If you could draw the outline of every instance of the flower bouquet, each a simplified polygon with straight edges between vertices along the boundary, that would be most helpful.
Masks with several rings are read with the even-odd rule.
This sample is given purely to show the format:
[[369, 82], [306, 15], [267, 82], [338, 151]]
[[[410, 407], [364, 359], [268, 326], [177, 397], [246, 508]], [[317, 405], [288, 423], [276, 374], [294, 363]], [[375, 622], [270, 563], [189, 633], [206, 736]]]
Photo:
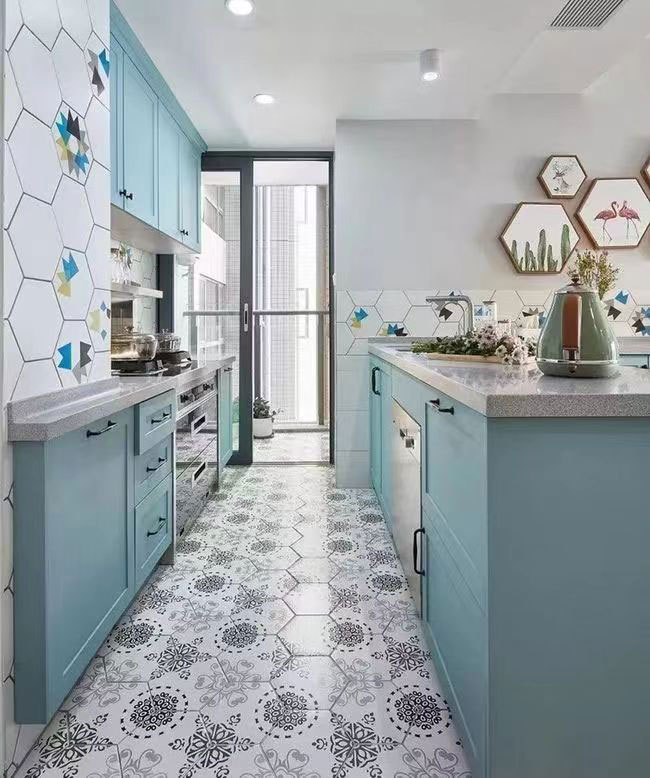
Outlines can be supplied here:
[[412, 347], [413, 353], [422, 354], [432, 359], [440, 359], [456, 361], [470, 361], [496, 363], [511, 365], [525, 365], [535, 363], [536, 341], [508, 334], [500, 335], [492, 324], [488, 324], [477, 331], [462, 335], [435, 338], [430, 341], [415, 343]]

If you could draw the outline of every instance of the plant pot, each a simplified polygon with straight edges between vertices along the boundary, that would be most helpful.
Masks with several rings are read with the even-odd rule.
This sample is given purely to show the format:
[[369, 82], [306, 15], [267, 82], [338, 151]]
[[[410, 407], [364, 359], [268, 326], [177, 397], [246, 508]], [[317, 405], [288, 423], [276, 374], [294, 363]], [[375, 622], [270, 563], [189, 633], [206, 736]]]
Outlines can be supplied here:
[[253, 418], [253, 432], [254, 438], [269, 438], [273, 436], [273, 418]]

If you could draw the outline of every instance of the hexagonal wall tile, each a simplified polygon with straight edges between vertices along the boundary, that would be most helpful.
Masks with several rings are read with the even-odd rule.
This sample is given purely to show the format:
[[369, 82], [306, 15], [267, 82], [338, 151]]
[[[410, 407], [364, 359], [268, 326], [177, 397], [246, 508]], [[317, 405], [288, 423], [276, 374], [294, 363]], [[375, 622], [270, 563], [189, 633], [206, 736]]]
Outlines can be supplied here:
[[85, 56], [88, 74], [92, 85], [93, 93], [106, 107], [110, 107], [109, 92], [109, 73], [110, 69], [109, 56], [109, 51], [99, 38], [94, 34], [92, 34], [85, 51]]
[[423, 291], [419, 290], [406, 290], [405, 293], [410, 303], [415, 306], [427, 306], [426, 298], [438, 294], [438, 290]]
[[355, 306], [371, 306], [375, 304], [379, 298], [381, 291], [347, 290]]
[[405, 324], [401, 321], [387, 321], [389, 322], [383, 322], [377, 335], [384, 337], [392, 336], [401, 337], [409, 335]]
[[6, 49], [10, 48], [18, 33], [23, 23], [22, 15], [18, 0], [5, 0], [5, 39], [4, 44]]
[[103, 352], [96, 352], [90, 369], [89, 380], [93, 381], [111, 377], [111, 356], [109, 351]]
[[24, 22], [30, 29], [47, 47], [51, 49], [55, 41], [61, 27], [61, 22], [56, 2], [43, 2], [43, 0], [20, 0]]
[[7, 55], [5, 53], [5, 87], [4, 120], [4, 138], [7, 139], [16, 123], [22, 109], [22, 104], [11, 65]]
[[25, 194], [21, 200], [9, 230], [13, 245], [23, 272], [26, 277], [51, 281], [63, 247], [57, 224], [52, 207]]
[[24, 192], [47, 202], [51, 202], [53, 198], [61, 175], [61, 171], [58, 163], [56, 149], [49, 128], [24, 110], [20, 116], [8, 142], [13, 156], [19, 178]]
[[110, 349], [111, 319], [111, 299], [110, 292], [100, 289], [96, 289], [93, 293], [87, 318], [87, 323], [91, 339], [94, 347], [96, 351], [102, 351]]
[[110, 229], [110, 174], [108, 170], [96, 162], [92, 167], [86, 182], [86, 191], [94, 223], [107, 229]]
[[34, 360], [52, 357], [62, 322], [62, 315], [51, 283], [47, 282], [25, 279], [20, 289], [10, 317], [10, 321], [24, 360]]
[[67, 321], [63, 324], [57, 345], [57, 352], [55, 356], [55, 363], [63, 386], [72, 386], [87, 382], [89, 376], [94, 354], [92, 342], [85, 322], [75, 321]]
[[25, 363], [19, 377], [12, 399], [17, 400], [48, 392], [57, 390], [61, 388], [61, 384], [52, 358]]
[[356, 306], [348, 319], [348, 325], [352, 333], [355, 338], [366, 338], [376, 336], [382, 323], [381, 318], [374, 307], [370, 306]]
[[64, 30], [57, 40], [52, 52], [52, 57], [61, 88], [63, 100], [79, 113], [85, 115], [92, 97], [92, 92], [86, 69], [83, 51]]
[[375, 306], [379, 314], [382, 318], [384, 322], [395, 321], [402, 321], [411, 306], [411, 305], [403, 291], [383, 291], [380, 296]]
[[110, 114], [108, 110], [98, 99], [93, 97], [85, 117], [88, 138], [94, 158], [105, 167], [110, 169]]
[[110, 32], [109, 9], [108, 4], [103, 0], [88, 0], [88, 7], [91, 19], [93, 31], [106, 45], [109, 45]]
[[22, 190], [13, 159], [7, 143], [3, 143], [4, 163], [4, 226], [5, 228], [10, 224], [22, 195]]
[[346, 323], [338, 323], [336, 327], [336, 353], [339, 355], [347, 354], [350, 347], [354, 341], [354, 337]]
[[[497, 305], [497, 314], [499, 319], [506, 319], [515, 320], [519, 314], [523, 306], [521, 297], [513, 290], [497, 290], [494, 295], [493, 298]], [[526, 303], [530, 305], [531, 303]]]
[[83, 183], [86, 179], [92, 162], [92, 153], [90, 147], [86, 125], [83, 119], [69, 107], [64, 102], [59, 109], [57, 117], [51, 128], [51, 131], [57, 151], [62, 172]]
[[336, 322], [346, 322], [351, 314], [354, 306], [352, 300], [347, 291], [336, 291]]
[[53, 281], [64, 319], [86, 319], [94, 287], [85, 256], [81, 253], [64, 250], [55, 275]]
[[57, 222], [65, 245], [75, 250], [84, 251], [88, 243], [93, 224], [86, 194], [83, 186], [69, 178], [64, 176], [61, 181], [53, 202], [53, 207]]
[[90, 17], [86, 0], [58, 0], [59, 11], [63, 26], [77, 44], [83, 49], [91, 34], [92, 30]]
[[8, 321], [3, 321], [3, 355], [4, 362], [3, 385], [3, 389], [5, 401], [10, 401], [23, 364], [23, 359], [19, 349], [14, 335]]
[[7, 231], [4, 231], [4, 282], [3, 287], [4, 299], [3, 308], [4, 316], [8, 317], [23, 279], [23, 276]]
[[[50, 51], [24, 26], [9, 51], [9, 56], [18, 88], [24, 107], [42, 121], [50, 125], [61, 101], [61, 94]], [[32, 0], [37, 5], [44, 7], [40, 0]]]
[[111, 275], [110, 240], [110, 232], [98, 226], [94, 226], [86, 250], [86, 256], [95, 287], [102, 289], [110, 289]]
[[429, 337], [433, 334], [438, 324], [438, 320], [429, 306], [413, 306], [404, 319], [404, 323], [410, 335], [416, 337]]

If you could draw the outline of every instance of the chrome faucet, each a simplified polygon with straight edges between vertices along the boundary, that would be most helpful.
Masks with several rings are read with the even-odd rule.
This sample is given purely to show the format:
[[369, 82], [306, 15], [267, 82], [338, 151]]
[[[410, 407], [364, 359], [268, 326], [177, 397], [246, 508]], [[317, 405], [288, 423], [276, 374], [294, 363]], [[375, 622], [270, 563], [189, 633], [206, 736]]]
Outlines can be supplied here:
[[[474, 321], [473, 304], [471, 298], [466, 295], [452, 295], [446, 296], [433, 296], [425, 298], [427, 303], [431, 304], [432, 309], [435, 304], [443, 303], [444, 304], [456, 304], [460, 306], [463, 313], [463, 318], [462, 323], [466, 333], [473, 331], [474, 327]], [[468, 326], [465, 327], [466, 322]]]

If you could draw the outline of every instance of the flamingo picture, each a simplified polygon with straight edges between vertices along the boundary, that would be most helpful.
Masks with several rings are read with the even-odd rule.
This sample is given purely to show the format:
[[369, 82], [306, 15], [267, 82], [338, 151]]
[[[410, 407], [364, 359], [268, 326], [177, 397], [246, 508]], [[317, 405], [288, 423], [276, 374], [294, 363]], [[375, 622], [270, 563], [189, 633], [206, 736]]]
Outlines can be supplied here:
[[638, 239], [640, 237], [636, 221], [640, 221], [640, 216], [636, 210], [628, 207], [627, 200], [624, 200], [623, 204], [618, 213], [619, 217], [625, 218], [626, 222], [626, 238], [629, 238], [629, 228], [631, 222], [633, 224]]
[[617, 209], [618, 203], [614, 200], [611, 204], [611, 210], [607, 209], [602, 210], [594, 216], [594, 221], [598, 220], [602, 220], [602, 236], [603, 244], [605, 241], [605, 233], [608, 237], [610, 242], [612, 241], [612, 237], [607, 228], [607, 221], [614, 219], [619, 215]]

